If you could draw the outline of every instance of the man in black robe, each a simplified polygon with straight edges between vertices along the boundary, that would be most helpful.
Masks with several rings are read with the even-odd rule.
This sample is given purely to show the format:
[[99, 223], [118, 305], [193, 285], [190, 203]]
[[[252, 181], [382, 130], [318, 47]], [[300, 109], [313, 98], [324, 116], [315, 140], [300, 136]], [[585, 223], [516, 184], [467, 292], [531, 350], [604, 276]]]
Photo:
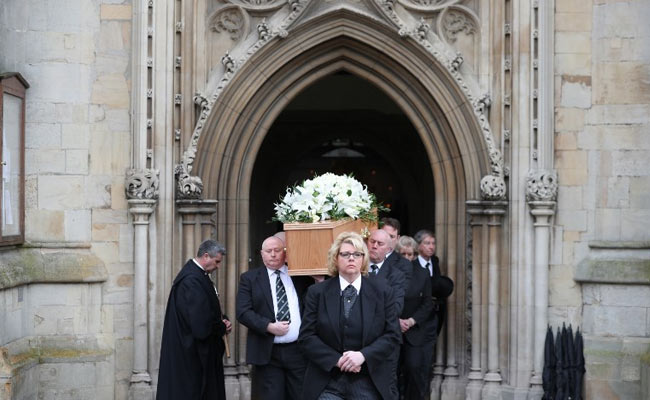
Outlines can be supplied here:
[[220, 265], [225, 254], [225, 247], [213, 240], [206, 240], [200, 245], [196, 258], [188, 261], [176, 277], [172, 286], [167, 306], [163, 330], [157, 394], [156, 400], [225, 400], [225, 390], [222, 358], [225, 350], [224, 335], [232, 330], [231, 323], [223, 316], [219, 303], [216, 289], [209, 277], [209, 273], [217, 269]]

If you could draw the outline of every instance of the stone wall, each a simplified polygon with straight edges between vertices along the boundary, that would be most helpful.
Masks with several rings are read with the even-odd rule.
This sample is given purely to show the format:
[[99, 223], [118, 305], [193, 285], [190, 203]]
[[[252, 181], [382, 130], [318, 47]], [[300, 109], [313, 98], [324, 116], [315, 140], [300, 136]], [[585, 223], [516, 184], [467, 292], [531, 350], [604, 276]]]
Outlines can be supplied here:
[[650, 16], [650, 5], [647, 1], [563, 0], [556, 2], [555, 68], [556, 102], [555, 138], [556, 166], [559, 176], [559, 189], [550, 293], [551, 312], [550, 323], [555, 326], [567, 321], [580, 326], [585, 333], [586, 379], [587, 399], [641, 399], [641, 356], [650, 350], [650, 264], [643, 261], [650, 258], [650, 140], [650, 28], [646, 22]]
[[[0, 70], [20, 72], [29, 83], [26, 106], [25, 155], [26, 246], [15, 250], [0, 250], [3, 267], [7, 267], [5, 261], [31, 257], [32, 252], [54, 252], [71, 255], [62, 269], [47, 265], [44, 275], [25, 273], [19, 280], [6, 278], [0, 285], [0, 345], [6, 355], [3, 367], [15, 375], [12, 381], [15, 398], [126, 398], [131, 370], [132, 338], [132, 230], [128, 220], [124, 190], [124, 172], [130, 162], [130, 102], [131, 2], [119, 0], [7, 0], [0, 3]], [[89, 283], [78, 273], [84, 266], [78, 255], [96, 257], [105, 275], [101, 281]]]

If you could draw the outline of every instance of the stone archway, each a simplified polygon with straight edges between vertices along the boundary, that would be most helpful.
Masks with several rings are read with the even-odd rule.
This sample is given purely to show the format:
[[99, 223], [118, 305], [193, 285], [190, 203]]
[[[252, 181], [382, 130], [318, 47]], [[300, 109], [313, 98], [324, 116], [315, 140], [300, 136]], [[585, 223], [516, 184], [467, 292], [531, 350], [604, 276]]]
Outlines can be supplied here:
[[[424, 146], [435, 185], [435, 228], [440, 245], [438, 251], [447, 274], [457, 282], [457, 289], [449, 302], [446, 348], [440, 347], [436, 371], [442, 377], [443, 372], [449, 381], [466, 374], [468, 367], [465, 361], [467, 323], [464, 317], [467, 279], [465, 275], [467, 222], [465, 202], [479, 198], [480, 179], [495, 169], [489, 147], [491, 137], [484, 135], [486, 127], [477, 115], [476, 107], [446, 67], [421, 46], [411, 41], [405, 41], [385, 25], [342, 8], [309, 21], [293, 30], [290, 38], [270, 42], [251, 56], [239, 69], [211, 106], [196, 150], [195, 173], [204, 181], [204, 197], [218, 200], [217, 215], [217, 236], [226, 243], [229, 255], [227, 266], [219, 277], [219, 289], [229, 314], [234, 315], [236, 286], [239, 274], [248, 268], [250, 231], [256, 228], [249, 225], [250, 190], [254, 162], [270, 127], [288, 103], [304, 89], [323, 77], [340, 70], [361, 77], [380, 89], [397, 104], [413, 125]], [[244, 367], [245, 353], [245, 332], [241, 328], [230, 339], [235, 356], [228, 364], [228, 385], [239, 385], [246, 391], [247, 373]]]

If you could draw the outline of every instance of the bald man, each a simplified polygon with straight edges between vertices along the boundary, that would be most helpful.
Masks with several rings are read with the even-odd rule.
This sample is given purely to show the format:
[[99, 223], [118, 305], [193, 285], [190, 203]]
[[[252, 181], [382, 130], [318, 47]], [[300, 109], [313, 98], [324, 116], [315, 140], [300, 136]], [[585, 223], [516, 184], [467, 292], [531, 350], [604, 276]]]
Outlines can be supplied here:
[[304, 295], [308, 286], [314, 281], [308, 277], [290, 277], [285, 263], [286, 253], [284, 242], [278, 237], [272, 236], [264, 240], [261, 251], [264, 266], [247, 271], [241, 275], [236, 303], [236, 312], [238, 321], [248, 328], [246, 362], [253, 365], [253, 398], [275, 400], [293, 399], [298, 400], [301, 392], [306, 363], [296, 341], [299, 334]]

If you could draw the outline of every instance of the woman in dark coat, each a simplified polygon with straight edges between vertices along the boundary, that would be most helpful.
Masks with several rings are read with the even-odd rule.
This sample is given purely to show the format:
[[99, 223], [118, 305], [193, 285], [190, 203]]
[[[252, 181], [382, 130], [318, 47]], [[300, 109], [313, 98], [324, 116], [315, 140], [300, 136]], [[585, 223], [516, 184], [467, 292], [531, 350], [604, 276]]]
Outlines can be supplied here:
[[373, 281], [366, 278], [368, 267], [368, 250], [361, 236], [351, 232], [344, 232], [338, 236], [328, 252], [328, 269], [332, 278], [312, 286], [307, 293], [299, 340], [302, 349], [308, 360], [302, 397], [306, 400], [371, 399], [396, 400], [395, 392], [391, 390], [391, 364], [385, 361], [400, 341], [400, 335], [392, 291], [383, 281]]

